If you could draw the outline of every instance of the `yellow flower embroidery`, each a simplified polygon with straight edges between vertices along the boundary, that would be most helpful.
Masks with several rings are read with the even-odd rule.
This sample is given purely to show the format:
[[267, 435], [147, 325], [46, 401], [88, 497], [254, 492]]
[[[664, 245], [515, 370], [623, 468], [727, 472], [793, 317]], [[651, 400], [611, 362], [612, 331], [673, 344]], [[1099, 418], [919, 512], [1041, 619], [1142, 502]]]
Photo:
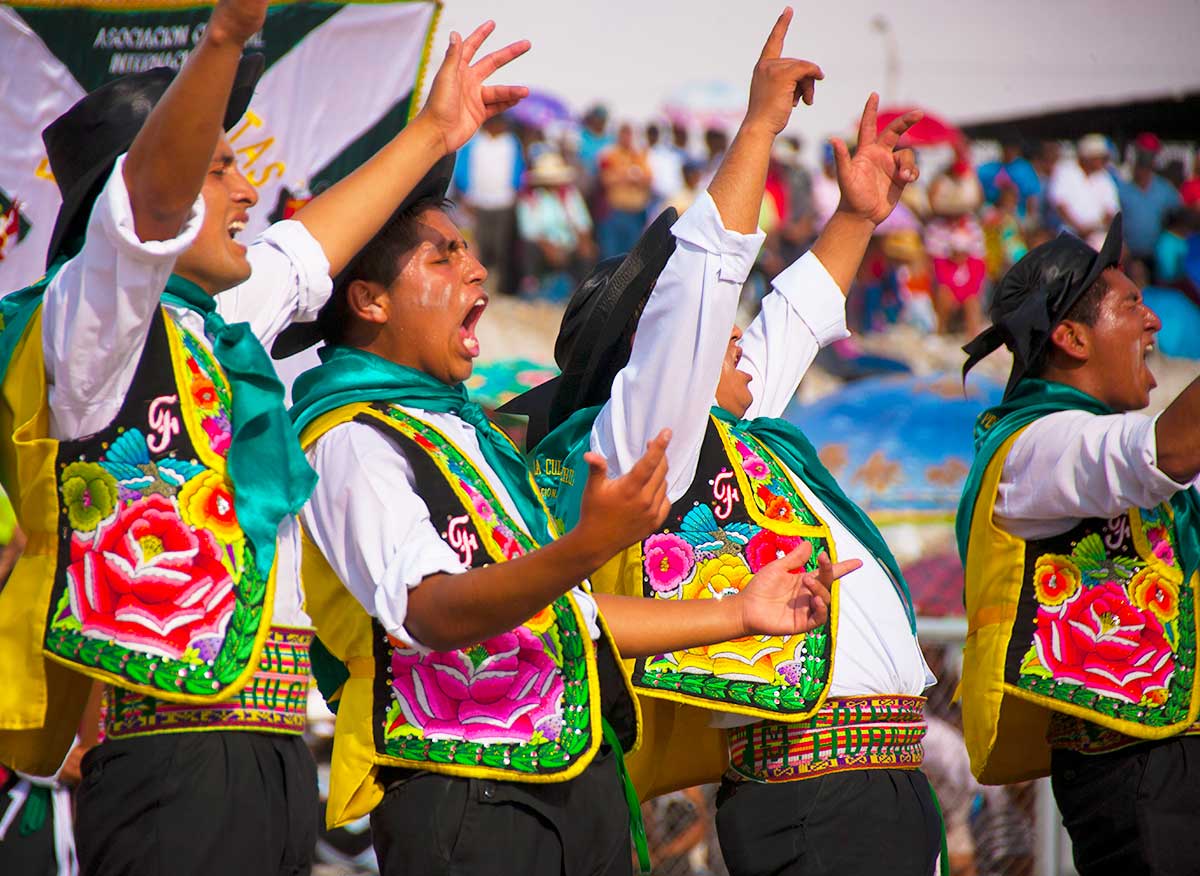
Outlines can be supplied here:
[[1164, 623], [1174, 620], [1178, 615], [1179, 589], [1176, 583], [1163, 576], [1151, 567], [1146, 567], [1137, 573], [1129, 584], [1129, 593], [1134, 604], [1139, 608], [1151, 611]]
[[237, 520], [232, 491], [224, 479], [214, 471], [207, 470], [186, 482], [178, 494], [180, 512], [185, 522], [194, 528], [208, 530], [220, 541], [228, 544], [237, 542], [243, 535]]
[[1081, 575], [1079, 569], [1069, 557], [1051, 554], [1045, 554], [1037, 558], [1034, 573], [1035, 594], [1039, 603], [1048, 606], [1057, 606], [1067, 601], [1078, 591], [1081, 581]]
[[[700, 671], [722, 677], [766, 683], [783, 683], [776, 668], [781, 664], [795, 660], [802, 649], [804, 637], [798, 635], [786, 637], [766, 636], [747, 636], [728, 642], [688, 649], [675, 654], [679, 671]], [[727, 554], [702, 562], [693, 578], [683, 586], [684, 599], [719, 599], [740, 591], [753, 576], [742, 557]]]

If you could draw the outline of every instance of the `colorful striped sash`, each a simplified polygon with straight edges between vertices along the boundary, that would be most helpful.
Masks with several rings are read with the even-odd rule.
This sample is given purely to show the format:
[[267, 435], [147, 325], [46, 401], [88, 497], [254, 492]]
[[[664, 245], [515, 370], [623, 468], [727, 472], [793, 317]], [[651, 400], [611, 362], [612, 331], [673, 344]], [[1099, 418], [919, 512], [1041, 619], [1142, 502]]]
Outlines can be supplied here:
[[224, 730], [244, 730], [298, 735], [304, 731], [310, 674], [309, 650], [313, 634], [311, 629], [286, 628], [272, 626], [264, 645], [258, 669], [243, 689], [229, 700], [201, 707], [172, 703], [116, 687], [109, 688], [106, 696], [105, 737], [114, 739], [164, 733]]
[[788, 724], [766, 721], [729, 729], [730, 769], [744, 780], [763, 782], [792, 781], [849, 770], [868, 769], [918, 769], [924, 759], [922, 742], [926, 729], [923, 712], [926, 698], [910, 696], [864, 696], [828, 700], [809, 721]]

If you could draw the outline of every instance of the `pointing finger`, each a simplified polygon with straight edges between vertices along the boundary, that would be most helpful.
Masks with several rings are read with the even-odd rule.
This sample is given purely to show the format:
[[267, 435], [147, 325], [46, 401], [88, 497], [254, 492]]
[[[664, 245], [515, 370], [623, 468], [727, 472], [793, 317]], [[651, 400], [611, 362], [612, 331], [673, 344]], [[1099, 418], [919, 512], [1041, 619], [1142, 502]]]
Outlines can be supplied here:
[[877, 93], [872, 92], [868, 98], [860, 122], [858, 137], [858, 149], [862, 149], [875, 142], [877, 135], [877, 113], [879, 101], [879, 97]]
[[774, 25], [765, 43], [759, 60], [766, 60], [780, 58], [784, 42], [793, 14], [793, 9], [789, 6], [784, 9]]

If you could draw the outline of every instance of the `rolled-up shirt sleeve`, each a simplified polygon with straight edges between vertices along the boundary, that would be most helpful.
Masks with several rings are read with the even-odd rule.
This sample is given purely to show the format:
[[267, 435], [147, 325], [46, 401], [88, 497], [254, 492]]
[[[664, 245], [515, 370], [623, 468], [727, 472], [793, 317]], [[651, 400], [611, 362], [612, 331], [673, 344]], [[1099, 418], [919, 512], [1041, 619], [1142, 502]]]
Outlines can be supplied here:
[[247, 256], [252, 268], [251, 276], [243, 283], [216, 296], [218, 311], [227, 322], [248, 322], [257, 338], [268, 349], [280, 333], [293, 322], [311, 322], [329, 298], [332, 288], [328, 261], [320, 244], [301, 222], [285, 219], [268, 227], [248, 248]]
[[610, 475], [619, 476], [629, 471], [645, 451], [646, 444], [666, 427], [674, 433], [668, 449], [668, 497], [673, 500], [682, 495], [692, 480], [738, 304], [738, 297], [765, 236], [760, 232], [748, 235], [726, 230], [711, 196], [705, 191], [672, 228], [677, 247], [659, 277], [638, 324], [629, 362], [615, 377], [610, 398], [593, 424], [590, 447], [607, 458]]
[[1100, 416], [1081, 411], [1061, 411], [1043, 417], [1026, 428], [1016, 439], [1003, 466], [994, 515], [997, 525], [1022, 539], [1047, 537], [1067, 531], [1083, 518], [1113, 518], [1131, 508], [1152, 508], [1190, 485], [1176, 482], [1157, 467], [1156, 418], [1133, 412]]
[[304, 530], [345, 586], [371, 616], [377, 618], [388, 634], [423, 651], [428, 651], [405, 627], [409, 592], [431, 575], [461, 573], [467, 570], [457, 553], [442, 540], [430, 518], [428, 507], [415, 490], [412, 471], [405, 457], [371, 426], [349, 422], [326, 433], [309, 449], [309, 461], [320, 476], [315, 491], [300, 515]]
[[742, 341], [743, 356], [738, 368], [751, 376], [750, 389], [753, 399], [745, 417], [779, 417], [795, 394], [797, 387], [821, 348], [833, 342], [847, 337], [845, 295], [816, 255], [809, 252], [778, 275], [773, 282], [773, 291], [764, 298], [761, 311], [746, 331]]
[[121, 155], [93, 207], [82, 250], [62, 267], [47, 287], [42, 310], [43, 346], [48, 383], [52, 433], [59, 439], [75, 439], [101, 430], [116, 416], [132, 381], [157, 306], [178, 257], [194, 242], [204, 218], [204, 203], [199, 196], [177, 236], [166, 240], [140, 241], [135, 229], [133, 211], [122, 173], [125, 156]]

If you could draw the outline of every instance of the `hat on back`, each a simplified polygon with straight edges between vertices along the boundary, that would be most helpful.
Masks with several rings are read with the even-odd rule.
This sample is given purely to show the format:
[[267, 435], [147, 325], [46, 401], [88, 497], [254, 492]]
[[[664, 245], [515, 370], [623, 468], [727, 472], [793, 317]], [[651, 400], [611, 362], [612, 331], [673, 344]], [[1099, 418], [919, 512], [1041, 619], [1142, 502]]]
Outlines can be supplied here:
[[1009, 269], [996, 288], [990, 310], [992, 325], [962, 348], [969, 355], [962, 372], [964, 378], [972, 367], [1003, 344], [1013, 352], [1013, 364], [1005, 395], [1009, 394], [1018, 383], [1040, 364], [1049, 345], [1051, 332], [1106, 269], [1118, 266], [1122, 248], [1122, 218], [1119, 212], [1112, 222], [1099, 253], [1077, 237], [1065, 232], [1032, 250]]
[[630, 356], [629, 337], [654, 286], [676, 246], [671, 229], [679, 215], [674, 208], [668, 208], [648, 227], [627, 255], [601, 261], [579, 286], [567, 304], [555, 346], [555, 360], [562, 371], [561, 375], [507, 402], [498, 412], [529, 415], [528, 445], [532, 446], [579, 409], [603, 403], [609, 398], [613, 381]]
[[[61, 254], [69, 240], [82, 234], [92, 205], [117, 158], [129, 149], [142, 126], [175, 77], [175, 71], [165, 66], [125, 76], [107, 83], [86, 95], [44, 129], [42, 135], [50, 167], [62, 196], [62, 202], [51, 237], [47, 258], [47, 266]], [[265, 64], [262, 54], [252, 54], [241, 58], [224, 119], [225, 130], [231, 129], [244, 114]]]

